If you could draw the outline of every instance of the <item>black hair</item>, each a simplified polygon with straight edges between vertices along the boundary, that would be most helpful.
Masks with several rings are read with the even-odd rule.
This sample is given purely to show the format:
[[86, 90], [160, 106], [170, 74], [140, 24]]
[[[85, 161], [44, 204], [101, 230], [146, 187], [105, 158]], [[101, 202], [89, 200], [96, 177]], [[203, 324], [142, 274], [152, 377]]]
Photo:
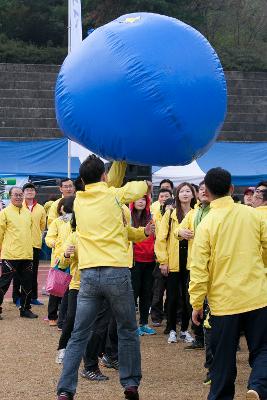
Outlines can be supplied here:
[[[203, 180], [199, 183], [198, 188], [200, 188], [200, 186], [205, 185], [205, 181]], [[193, 184], [192, 186], [194, 186]]]
[[232, 195], [232, 198], [235, 203], [240, 203], [241, 201], [238, 195]]
[[169, 179], [163, 179], [160, 183], [159, 187], [160, 186], [161, 188], [161, 185], [165, 183], [169, 183], [173, 191], [174, 187], [174, 185], [172, 181]]
[[84, 183], [83, 183], [81, 178], [79, 175], [74, 182], [75, 190], [78, 191], [84, 191], [85, 187], [84, 189]]
[[171, 197], [173, 194], [171, 191], [171, 190], [163, 188], [159, 190], [158, 195], [158, 197], [160, 193], [163, 193], [168, 192], [170, 195]]
[[257, 188], [260, 186], [265, 186], [267, 190], [267, 181], [262, 181], [258, 183], [256, 187]]
[[74, 196], [70, 196], [70, 197], [61, 198], [58, 204], [57, 209], [57, 213], [62, 216], [61, 209], [63, 205], [64, 212], [67, 213], [72, 213], [73, 211], [73, 205], [75, 198]]
[[73, 183], [72, 179], [71, 179], [67, 177], [68, 178], [62, 178], [60, 181], [60, 187], [62, 187], [63, 183], [69, 181], [71, 181]]
[[228, 171], [223, 169], [219, 167], [215, 168], [213, 168], [208, 171], [204, 179], [205, 184], [207, 188], [211, 194], [217, 197], [221, 197], [226, 196], [229, 192], [231, 184], [231, 175]]
[[262, 190], [261, 192], [263, 196], [263, 201], [267, 201], [267, 190]]
[[193, 183], [191, 185], [195, 190], [197, 194], [199, 192], [199, 188], [200, 184], [199, 186]]
[[12, 194], [13, 189], [18, 189], [22, 190], [21, 187], [15, 186], [14, 186], [10, 188], [9, 191], [9, 196], [13, 195]]
[[72, 231], [75, 232], [76, 230], [77, 225], [76, 222], [76, 218], [74, 210], [72, 213], [72, 217], [70, 223]]
[[32, 183], [31, 182], [27, 182], [22, 188], [23, 193], [25, 190], [26, 189], [33, 189], [37, 192], [36, 186]]
[[79, 172], [80, 176], [82, 179], [85, 185], [95, 183], [100, 181], [101, 177], [105, 171], [105, 167], [104, 163], [100, 158], [93, 154], [86, 158], [86, 160], [80, 165]]

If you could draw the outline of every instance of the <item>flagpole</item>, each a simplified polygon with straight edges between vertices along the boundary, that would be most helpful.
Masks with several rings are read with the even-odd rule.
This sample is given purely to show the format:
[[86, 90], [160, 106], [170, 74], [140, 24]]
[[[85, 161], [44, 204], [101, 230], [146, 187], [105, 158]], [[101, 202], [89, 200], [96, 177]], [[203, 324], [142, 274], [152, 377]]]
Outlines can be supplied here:
[[[68, 0], [68, 54], [70, 54], [71, 50], [71, 0]], [[67, 160], [68, 158], [67, 165], [67, 174], [68, 178], [71, 178], [71, 142], [68, 138], [68, 149]]]

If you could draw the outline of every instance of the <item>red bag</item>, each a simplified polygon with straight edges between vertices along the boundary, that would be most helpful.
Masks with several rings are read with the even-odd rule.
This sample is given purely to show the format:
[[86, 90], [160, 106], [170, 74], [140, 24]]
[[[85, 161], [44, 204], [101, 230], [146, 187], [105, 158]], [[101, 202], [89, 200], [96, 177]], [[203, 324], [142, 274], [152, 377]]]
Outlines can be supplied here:
[[52, 268], [48, 271], [48, 273], [46, 285], [46, 292], [52, 295], [59, 297], [63, 297], [70, 284], [72, 277], [71, 275], [58, 269]]

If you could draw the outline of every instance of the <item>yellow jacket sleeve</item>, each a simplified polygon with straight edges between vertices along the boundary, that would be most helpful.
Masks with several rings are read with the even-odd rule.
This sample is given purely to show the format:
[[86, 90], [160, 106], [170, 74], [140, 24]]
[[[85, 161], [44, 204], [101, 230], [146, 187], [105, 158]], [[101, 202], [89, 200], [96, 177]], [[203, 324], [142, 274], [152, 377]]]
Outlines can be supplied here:
[[262, 219], [261, 222], [261, 240], [262, 250], [262, 254], [263, 262], [266, 269], [267, 267], [267, 224], [266, 220]]
[[179, 234], [180, 230], [185, 229], [191, 229], [191, 220], [192, 212], [195, 210], [190, 210], [183, 219], [179, 225], [179, 228], [174, 231], [174, 235], [176, 239], [181, 240], [183, 240], [183, 238], [179, 236]]
[[211, 249], [208, 231], [200, 225], [197, 230], [197, 232], [193, 244], [191, 256], [190, 273], [190, 282], [189, 286], [190, 302], [194, 310], [198, 310], [203, 308], [203, 303], [207, 293], [209, 278], [209, 274], [208, 267], [211, 255]]
[[155, 247], [155, 251], [158, 262], [163, 265], [168, 265], [168, 250], [167, 243], [169, 230], [170, 214], [170, 210], [166, 211], [162, 218], [156, 238]]
[[59, 254], [59, 258], [60, 262], [59, 264], [61, 269], [65, 269], [69, 267], [73, 261], [73, 259], [75, 256], [74, 254], [74, 257], [65, 257], [65, 252], [68, 246], [71, 245], [75, 245], [73, 238], [73, 231], [68, 237], [63, 246], [62, 252]]
[[1, 249], [6, 229], [6, 216], [4, 210], [0, 212], [0, 249]]
[[[141, 198], [147, 193], [147, 189], [148, 189], [147, 185], [145, 181], [132, 181], [134, 182], [129, 182], [121, 188], [115, 189], [115, 194], [119, 202], [123, 203], [124, 204], [128, 204]], [[111, 187], [110, 190], [112, 189]]]
[[134, 243], [140, 242], [148, 238], [147, 237], [145, 234], [144, 227], [135, 228], [128, 225], [127, 224], [128, 236], [128, 241], [136, 242]]
[[56, 220], [54, 220], [50, 225], [48, 229], [47, 234], [45, 238], [45, 241], [48, 247], [52, 248], [55, 243], [58, 236], [58, 228]]
[[123, 161], [113, 161], [112, 165], [108, 173], [107, 178], [107, 183], [109, 187], [113, 186], [118, 188], [122, 186], [123, 180], [124, 179], [127, 166], [127, 163]]
[[42, 213], [40, 223], [40, 228], [42, 232], [45, 230], [46, 224], [46, 213], [44, 208], [42, 211]]
[[58, 203], [56, 200], [51, 206], [49, 210], [47, 221], [47, 225], [49, 229], [50, 224], [57, 218], [58, 218], [57, 207]]

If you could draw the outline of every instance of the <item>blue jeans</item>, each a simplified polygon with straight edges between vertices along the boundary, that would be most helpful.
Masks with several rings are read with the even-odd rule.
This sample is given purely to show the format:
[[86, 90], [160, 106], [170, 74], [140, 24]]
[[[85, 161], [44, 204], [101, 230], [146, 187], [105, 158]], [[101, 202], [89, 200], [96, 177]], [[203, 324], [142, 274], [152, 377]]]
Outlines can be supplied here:
[[129, 386], [139, 386], [141, 378], [141, 361], [139, 337], [137, 334], [137, 329], [134, 298], [131, 283], [130, 272], [128, 268], [114, 267], [99, 267], [97, 268], [90, 268], [81, 270], [81, 284], [77, 302], [77, 308], [74, 328], [70, 339], [67, 346], [63, 364], [63, 370], [58, 385], [58, 393], [65, 391], [75, 395], [78, 379], [78, 370], [85, 351], [90, 333], [94, 328], [94, 322], [104, 299], [108, 301], [111, 307], [112, 311], [117, 323], [118, 335], [118, 346], [119, 372], [121, 385], [125, 388]]

